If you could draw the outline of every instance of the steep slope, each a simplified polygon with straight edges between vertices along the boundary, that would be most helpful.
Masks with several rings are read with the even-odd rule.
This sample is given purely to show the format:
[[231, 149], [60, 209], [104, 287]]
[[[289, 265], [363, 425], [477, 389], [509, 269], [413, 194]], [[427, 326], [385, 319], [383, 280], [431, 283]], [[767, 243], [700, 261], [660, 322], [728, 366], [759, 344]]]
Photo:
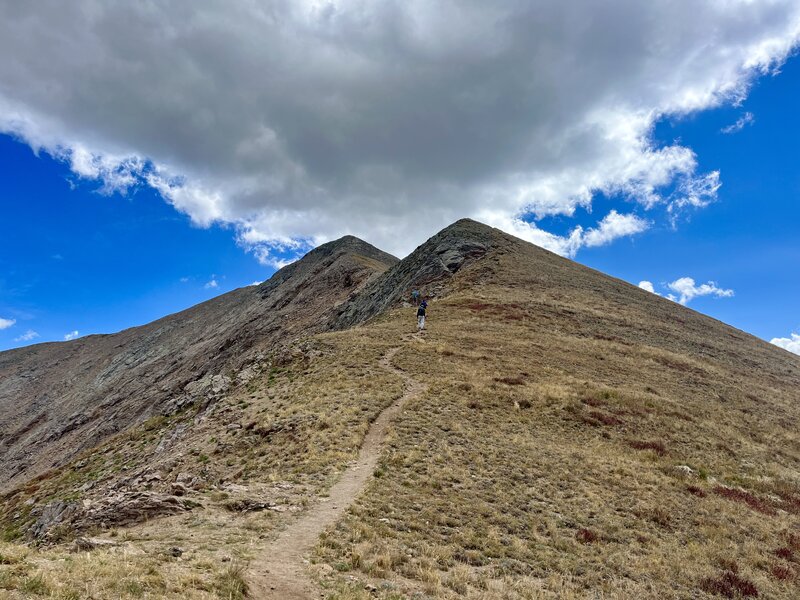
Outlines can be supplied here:
[[239, 289], [174, 315], [112, 335], [92, 335], [72, 342], [41, 344], [0, 354], [0, 488], [32, 477], [115, 434], [158, 414], [168, 415], [188, 405], [218, 396], [232, 384], [230, 376], [295, 337], [322, 330], [333, 309], [374, 275], [381, 272], [398, 260], [361, 241], [349, 236], [315, 249], [302, 259], [282, 269], [261, 285]]
[[[52, 595], [76, 593], [98, 597], [238, 598], [245, 592], [245, 565], [261, 590], [288, 583], [267, 571], [282, 560], [264, 560], [264, 552], [282, 552], [279, 536], [353, 500], [333, 485], [351, 480], [364, 439], [369, 447], [386, 408], [400, 411], [387, 434], [373, 475], [340, 520], [321, 536], [308, 566], [292, 557], [293, 590], [314, 589], [337, 600], [376, 598], [686, 598], [743, 597], [796, 598], [800, 593], [800, 358], [703, 315], [477, 223], [460, 220], [377, 277], [324, 317], [338, 329], [307, 337], [288, 348], [284, 360], [258, 368], [246, 383], [228, 389], [209, 412], [193, 408], [119, 435], [69, 465], [14, 490], [3, 499], [2, 521], [8, 538], [35, 534], [52, 543], [91, 531], [121, 546], [68, 557], [65, 545], [35, 551], [0, 544], [12, 567], [0, 567], [0, 587], [18, 598], [36, 577]], [[415, 335], [413, 309], [402, 302], [415, 287], [431, 297], [428, 331]], [[140, 523], [149, 514], [141, 500], [169, 502], [174, 514]], [[122, 537], [113, 528], [130, 525]]]
[[346, 303], [342, 304], [331, 325], [336, 328], [346, 328], [366, 321], [402, 300], [409, 300], [414, 289], [426, 296], [435, 295], [442, 292], [447, 282], [458, 270], [485, 255], [495, 241], [498, 231], [468, 219], [462, 219], [429, 239], [408, 256], [382, 275], [373, 280]]

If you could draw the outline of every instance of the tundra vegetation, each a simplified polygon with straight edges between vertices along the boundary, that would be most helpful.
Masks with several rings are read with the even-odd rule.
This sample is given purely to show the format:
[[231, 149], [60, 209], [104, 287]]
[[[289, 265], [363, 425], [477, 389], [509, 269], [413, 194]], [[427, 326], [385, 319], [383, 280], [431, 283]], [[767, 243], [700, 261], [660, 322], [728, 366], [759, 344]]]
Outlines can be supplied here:
[[[418, 598], [522, 599], [543, 598], [797, 598], [800, 594], [800, 439], [798, 431], [800, 362], [796, 357], [697, 313], [499, 234], [492, 250], [450, 278], [430, 306], [428, 331], [417, 336], [412, 308], [393, 308], [362, 326], [307, 337], [210, 408], [193, 407], [126, 431], [71, 463], [5, 495], [2, 516], [5, 541], [0, 544], [0, 590], [11, 598], [247, 598], [245, 570], [275, 533], [301, 511], [312, 510], [356, 453], [371, 421], [404, 392], [401, 378], [378, 366], [382, 355], [400, 345], [392, 363], [428, 387], [404, 407], [386, 442], [373, 478], [342, 519], [320, 537], [308, 570], [327, 597], [340, 600]], [[32, 508], [54, 502], [99, 503], [125, 473], [141, 473], [144, 488], [167, 493], [180, 478], [192, 508], [122, 526], [99, 523], [83, 531], [58, 531], [36, 543], [25, 543]], [[73, 540], [76, 535], [113, 542], [82, 551]], [[167, 453], [158, 451], [178, 431], [184, 431]]]

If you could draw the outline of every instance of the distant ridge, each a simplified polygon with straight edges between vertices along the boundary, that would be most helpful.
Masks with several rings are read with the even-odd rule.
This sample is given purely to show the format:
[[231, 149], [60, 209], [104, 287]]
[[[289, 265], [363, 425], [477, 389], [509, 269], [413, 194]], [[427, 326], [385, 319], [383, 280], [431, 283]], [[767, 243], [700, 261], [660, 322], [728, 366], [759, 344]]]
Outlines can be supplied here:
[[263, 284], [238, 289], [157, 321], [114, 334], [89, 336], [70, 342], [38, 344], [0, 353], [0, 488], [30, 478], [117, 433], [148, 418], [169, 412], [193, 402], [202, 402], [232, 385], [226, 374], [272, 352], [298, 335], [305, 335], [325, 329], [335, 307], [374, 276], [397, 262], [396, 258], [350, 235], [322, 245], [277, 272]]

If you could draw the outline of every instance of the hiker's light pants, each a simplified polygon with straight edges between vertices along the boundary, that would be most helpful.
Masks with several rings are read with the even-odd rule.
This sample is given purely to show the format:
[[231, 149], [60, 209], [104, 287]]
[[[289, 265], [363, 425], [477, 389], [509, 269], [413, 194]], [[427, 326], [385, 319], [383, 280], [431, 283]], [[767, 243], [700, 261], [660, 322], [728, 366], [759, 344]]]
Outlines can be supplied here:
[[423, 315], [419, 315], [418, 318], [418, 329], [422, 330], [423, 328], [424, 330], [425, 320], [425, 316]]

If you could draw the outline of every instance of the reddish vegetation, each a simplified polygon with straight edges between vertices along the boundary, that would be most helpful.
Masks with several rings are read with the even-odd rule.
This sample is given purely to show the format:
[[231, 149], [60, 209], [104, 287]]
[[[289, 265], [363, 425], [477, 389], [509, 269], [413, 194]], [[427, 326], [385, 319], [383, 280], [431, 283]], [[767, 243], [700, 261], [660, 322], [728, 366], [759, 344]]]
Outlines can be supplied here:
[[743, 490], [721, 486], [717, 486], [713, 489], [715, 493], [730, 500], [747, 504], [753, 509], [764, 514], [773, 516], [778, 513], [771, 504], [761, 499], [749, 492]]
[[787, 540], [788, 546], [794, 550], [800, 550], [800, 535], [792, 533], [788, 533]]
[[590, 411], [589, 416], [594, 420], [606, 425], [612, 426], [613, 425], [619, 425], [623, 423], [623, 421], [612, 415], [607, 414], [600, 411]]
[[590, 544], [595, 542], [600, 538], [597, 534], [591, 530], [586, 528], [582, 528], [577, 531], [576, 536], [577, 541], [584, 544]]
[[477, 302], [466, 304], [466, 308], [476, 311], [482, 311], [499, 308], [497, 305]]
[[659, 456], [663, 456], [667, 454], [667, 449], [663, 442], [657, 441], [645, 441], [635, 440], [630, 442], [630, 446], [635, 449], [640, 450], [652, 450], [658, 454]]
[[604, 405], [605, 401], [601, 399], [591, 396], [587, 396], [580, 401], [588, 405], [596, 408]]
[[779, 548], [774, 551], [774, 554], [779, 557], [788, 561], [793, 560], [794, 556], [793, 549], [786, 547], [782, 547], [784, 548]]
[[698, 497], [706, 497], [706, 492], [701, 488], [697, 486], [693, 485], [688, 485], [686, 489], [689, 493]]
[[771, 567], [770, 571], [773, 576], [777, 579], [782, 581], [787, 580], [792, 578], [794, 574], [792, 569], [784, 565], [775, 564]]
[[513, 377], [500, 377], [502, 378], [495, 377], [494, 381], [505, 384], [510, 385], [525, 385], [525, 381], [524, 376], [520, 375]]
[[795, 514], [800, 514], [800, 496], [791, 492], [783, 490], [777, 490], [777, 495], [780, 496], [783, 501], [780, 507], [790, 513]]
[[756, 587], [752, 582], [741, 577], [736, 572], [729, 570], [725, 570], [719, 577], [715, 578], [710, 577], [703, 579], [700, 583], [700, 588], [707, 593], [719, 595], [729, 598], [742, 597], [758, 597], [758, 591]]

